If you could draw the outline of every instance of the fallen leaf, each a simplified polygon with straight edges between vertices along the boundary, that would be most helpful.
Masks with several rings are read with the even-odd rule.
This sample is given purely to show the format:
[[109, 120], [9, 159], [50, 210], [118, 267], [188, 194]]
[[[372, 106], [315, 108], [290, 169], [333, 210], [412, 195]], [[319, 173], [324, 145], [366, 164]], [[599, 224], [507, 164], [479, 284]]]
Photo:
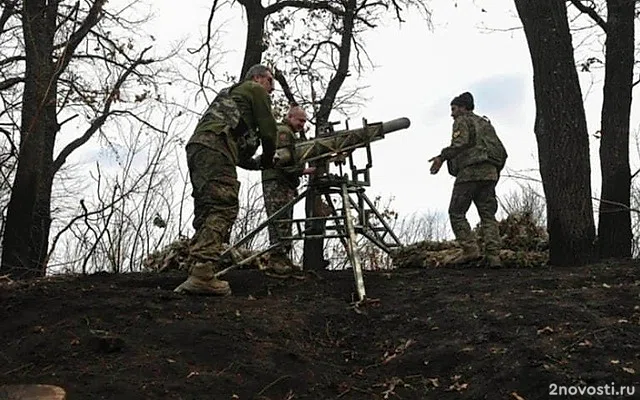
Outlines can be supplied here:
[[632, 368], [626, 367], [622, 367], [623, 371], [624, 371], [630, 374], [635, 374], [635, 370]]
[[197, 376], [200, 374], [196, 371], [193, 371], [189, 373], [187, 377], [187, 379], [193, 376]]
[[387, 356], [385, 352], [385, 354], [384, 358], [382, 362], [383, 365], [388, 363], [397, 357], [397, 353], [393, 353], [393, 354]]
[[172, 359], [167, 359], [166, 361], [169, 363], [175, 363], [176, 361]]
[[607, 288], [611, 288], [611, 286], [605, 283], [604, 284], [603, 282], [602, 287]]
[[511, 396], [517, 400], [524, 400], [526, 399], [521, 396], [516, 392], [511, 392]]
[[555, 331], [549, 326], [547, 326], [541, 329], [538, 329], [537, 332], [538, 335], [548, 333], [552, 333]]
[[587, 339], [585, 339], [585, 340], [579, 343], [578, 346], [587, 347], [593, 347], [592, 342], [591, 342]]
[[449, 390], [462, 391], [467, 389], [468, 387], [468, 383], [464, 383], [454, 382], [449, 388]]
[[433, 387], [438, 387], [440, 386], [438, 378], [427, 378], [429, 382], [430, 382]]
[[616, 322], [621, 323], [627, 323], [630, 322], [626, 319], [620, 319]]
[[616, 365], [620, 363], [620, 361], [616, 359], [614, 359], [610, 361], [610, 363]]

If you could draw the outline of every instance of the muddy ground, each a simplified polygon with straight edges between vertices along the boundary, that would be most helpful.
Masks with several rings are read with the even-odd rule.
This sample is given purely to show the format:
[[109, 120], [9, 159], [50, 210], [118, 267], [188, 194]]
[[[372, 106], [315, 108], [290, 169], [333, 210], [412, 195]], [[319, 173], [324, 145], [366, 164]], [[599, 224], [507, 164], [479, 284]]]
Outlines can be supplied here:
[[632, 261], [585, 267], [487, 270], [479, 268], [400, 269], [390, 273], [366, 272], [365, 281], [368, 297], [376, 301], [355, 308], [354, 278], [350, 270], [309, 275], [306, 280], [271, 278], [256, 270], [234, 271], [227, 275], [235, 294], [225, 298], [188, 297], [171, 292], [185, 277], [181, 272], [65, 277], [0, 285], [0, 384], [45, 383], [64, 387], [69, 399], [523, 399], [564, 398], [549, 393], [555, 386], [579, 386], [586, 389], [620, 390], [623, 385], [637, 385], [636, 396], [640, 396], [640, 263]]

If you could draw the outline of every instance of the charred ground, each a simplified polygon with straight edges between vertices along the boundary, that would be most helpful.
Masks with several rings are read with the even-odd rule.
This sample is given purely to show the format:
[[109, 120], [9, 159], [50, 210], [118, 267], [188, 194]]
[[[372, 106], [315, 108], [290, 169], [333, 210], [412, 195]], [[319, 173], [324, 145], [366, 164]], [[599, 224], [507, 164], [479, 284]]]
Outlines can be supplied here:
[[552, 268], [488, 270], [476, 268], [401, 269], [388, 273], [366, 272], [365, 281], [369, 297], [379, 300], [354, 309], [354, 282], [351, 271], [327, 272], [302, 280], [269, 278], [256, 269], [229, 273], [234, 295], [226, 298], [188, 297], [171, 292], [185, 277], [180, 272], [64, 277], [1, 285], [0, 290], [0, 366], [0, 383], [47, 383], [64, 387], [69, 399], [394, 399], [548, 399], [550, 385], [637, 385], [640, 391], [640, 263], [633, 261], [563, 269]]

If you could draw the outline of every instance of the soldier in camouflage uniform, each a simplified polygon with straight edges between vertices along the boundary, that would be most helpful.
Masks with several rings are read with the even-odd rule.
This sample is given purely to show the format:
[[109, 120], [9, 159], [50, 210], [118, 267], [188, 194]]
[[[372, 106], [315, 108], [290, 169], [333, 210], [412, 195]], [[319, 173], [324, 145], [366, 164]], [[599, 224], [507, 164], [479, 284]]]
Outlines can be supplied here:
[[[311, 173], [313, 168], [295, 167], [266, 169], [262, 171], [262, 186], [266, 212], [269, 218], [297, 196], [297, 189], [300, 183], [300, 176], [304, 173]], [[291, 223], [272, 223], [268, 225], [269, 240], [271, 245], [282, 242], [284, 243], [272, 252], [271, 259], [271, 271], [278, 273], [290, 273], [295, 266], [289, 255], [292, 245], [290, 240], [284, 241], [280, 238], [291, 236], [292, 232]], [[295, 134], [303, 131], [307, 118], [305, 111], [300, 106], [292, 106], [289, 111], [283, 123], [278, 124], [277, 148], [292, 147], [300, 138]], [[280, 216], [276, 219], [293, 219], [293, 207]]]
[[451, 145], [443, 149], [439, 155], [429, 160], [432, 164], [429, 172], [436, 175], [445, 160], [450, 173], [456, 177], [449, 208], [450, 223], [455, 236], [463, 250], [462, 254], [453, 261], [454, 264], [461, 264], [481, 259], [482, 255], [466, 217], [472, 202], [475, 204], [479, 215], [484, 245], [484, 257], [486, 265], [496, 268], [501, 266], [501, 261], [499, 256], [500, 240], [496, 218], [497, 206], [495, 187], [506, 158], [506, 153], [487, 117], [481, 117], [473, 113], [474, 107], [473, 97], [468, 91], [451, 100], [451, 115], [454, 119]]
[[[238, 192], [240, 184], [237, 178], [236, 166], [251, 169], [269, 168], [273, 166], [276, 137], [276, 125], [271, 108], [270, 94], [273, 89], [273, 73], [264, 65], [255, 65], [247, 71], [244, 81], [221, 91], [201, 118], [186, 146], [187, 159], [194, 201], [194, 216], [193, 225], [195, 233], [190, 245], [191, 264], [188, 279], [175, 289], [176, 292], [215, 295], [227, 295], [232, 292], [228, 283], [214, 277], [214, 267], [219, 264], [219, 256], [224, 244], [229, 243], [231, 230], [239, 210]], [[263, 149], [262, 165], [257, 165], [252, 157], [260, 143]]]

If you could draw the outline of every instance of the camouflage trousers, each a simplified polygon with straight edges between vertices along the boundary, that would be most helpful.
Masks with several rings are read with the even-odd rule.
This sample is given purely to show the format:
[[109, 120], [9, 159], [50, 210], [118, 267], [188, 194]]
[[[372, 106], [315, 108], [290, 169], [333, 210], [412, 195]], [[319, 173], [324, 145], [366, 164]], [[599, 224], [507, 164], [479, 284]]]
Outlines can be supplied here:
[[218, 151], [199, 144], [190, 144], [186, 150], [194, 203], [194, 214], [193, 225], [195, 233], [190, 245], [190, 256], [197, 261], [210, 261], [217, 262], [220, 252], [224, 249], [223, 245], [229, 243], [231, 231], [238, 214], [239, 208], [238, 196], [240, 183], [237, 179], [236, 167], [229, 155], [225, 154], [224, 148]]
[[[267, 217], [273, 215], [280, 209], [296, 197], [297, 193], [297, 189], [290, 186], [276, 179], [262, 180], [263, 195]], [[292, 225], [290, 222], [286, 223], [280, 222], [271, 222], [268, 227], [269, 241], [271, 245], [281, 242], [281, 237], [287, 237], [292, 235]], [[290, 252], [292, 245], [290, 239], [275, 251], [287, 254]], [[293, 208], [291, 208], [275, 219], [293, 219]]]
[[485, 255], [497, 255], [500, 249], [500, 240], [498, 226], [495, 216], [497, 209], [497, 201], [495, 193], [496, 181], [470, 181], [470, 182], [455, 183], [453, 190], [448, 212], [452, 229], [457, 241], [464, 247], [468, 248], [476, 246], [476, 240], [468, 222], [466, 216], [472, 202], [475, 204], [480, 218], [480, 223]]

